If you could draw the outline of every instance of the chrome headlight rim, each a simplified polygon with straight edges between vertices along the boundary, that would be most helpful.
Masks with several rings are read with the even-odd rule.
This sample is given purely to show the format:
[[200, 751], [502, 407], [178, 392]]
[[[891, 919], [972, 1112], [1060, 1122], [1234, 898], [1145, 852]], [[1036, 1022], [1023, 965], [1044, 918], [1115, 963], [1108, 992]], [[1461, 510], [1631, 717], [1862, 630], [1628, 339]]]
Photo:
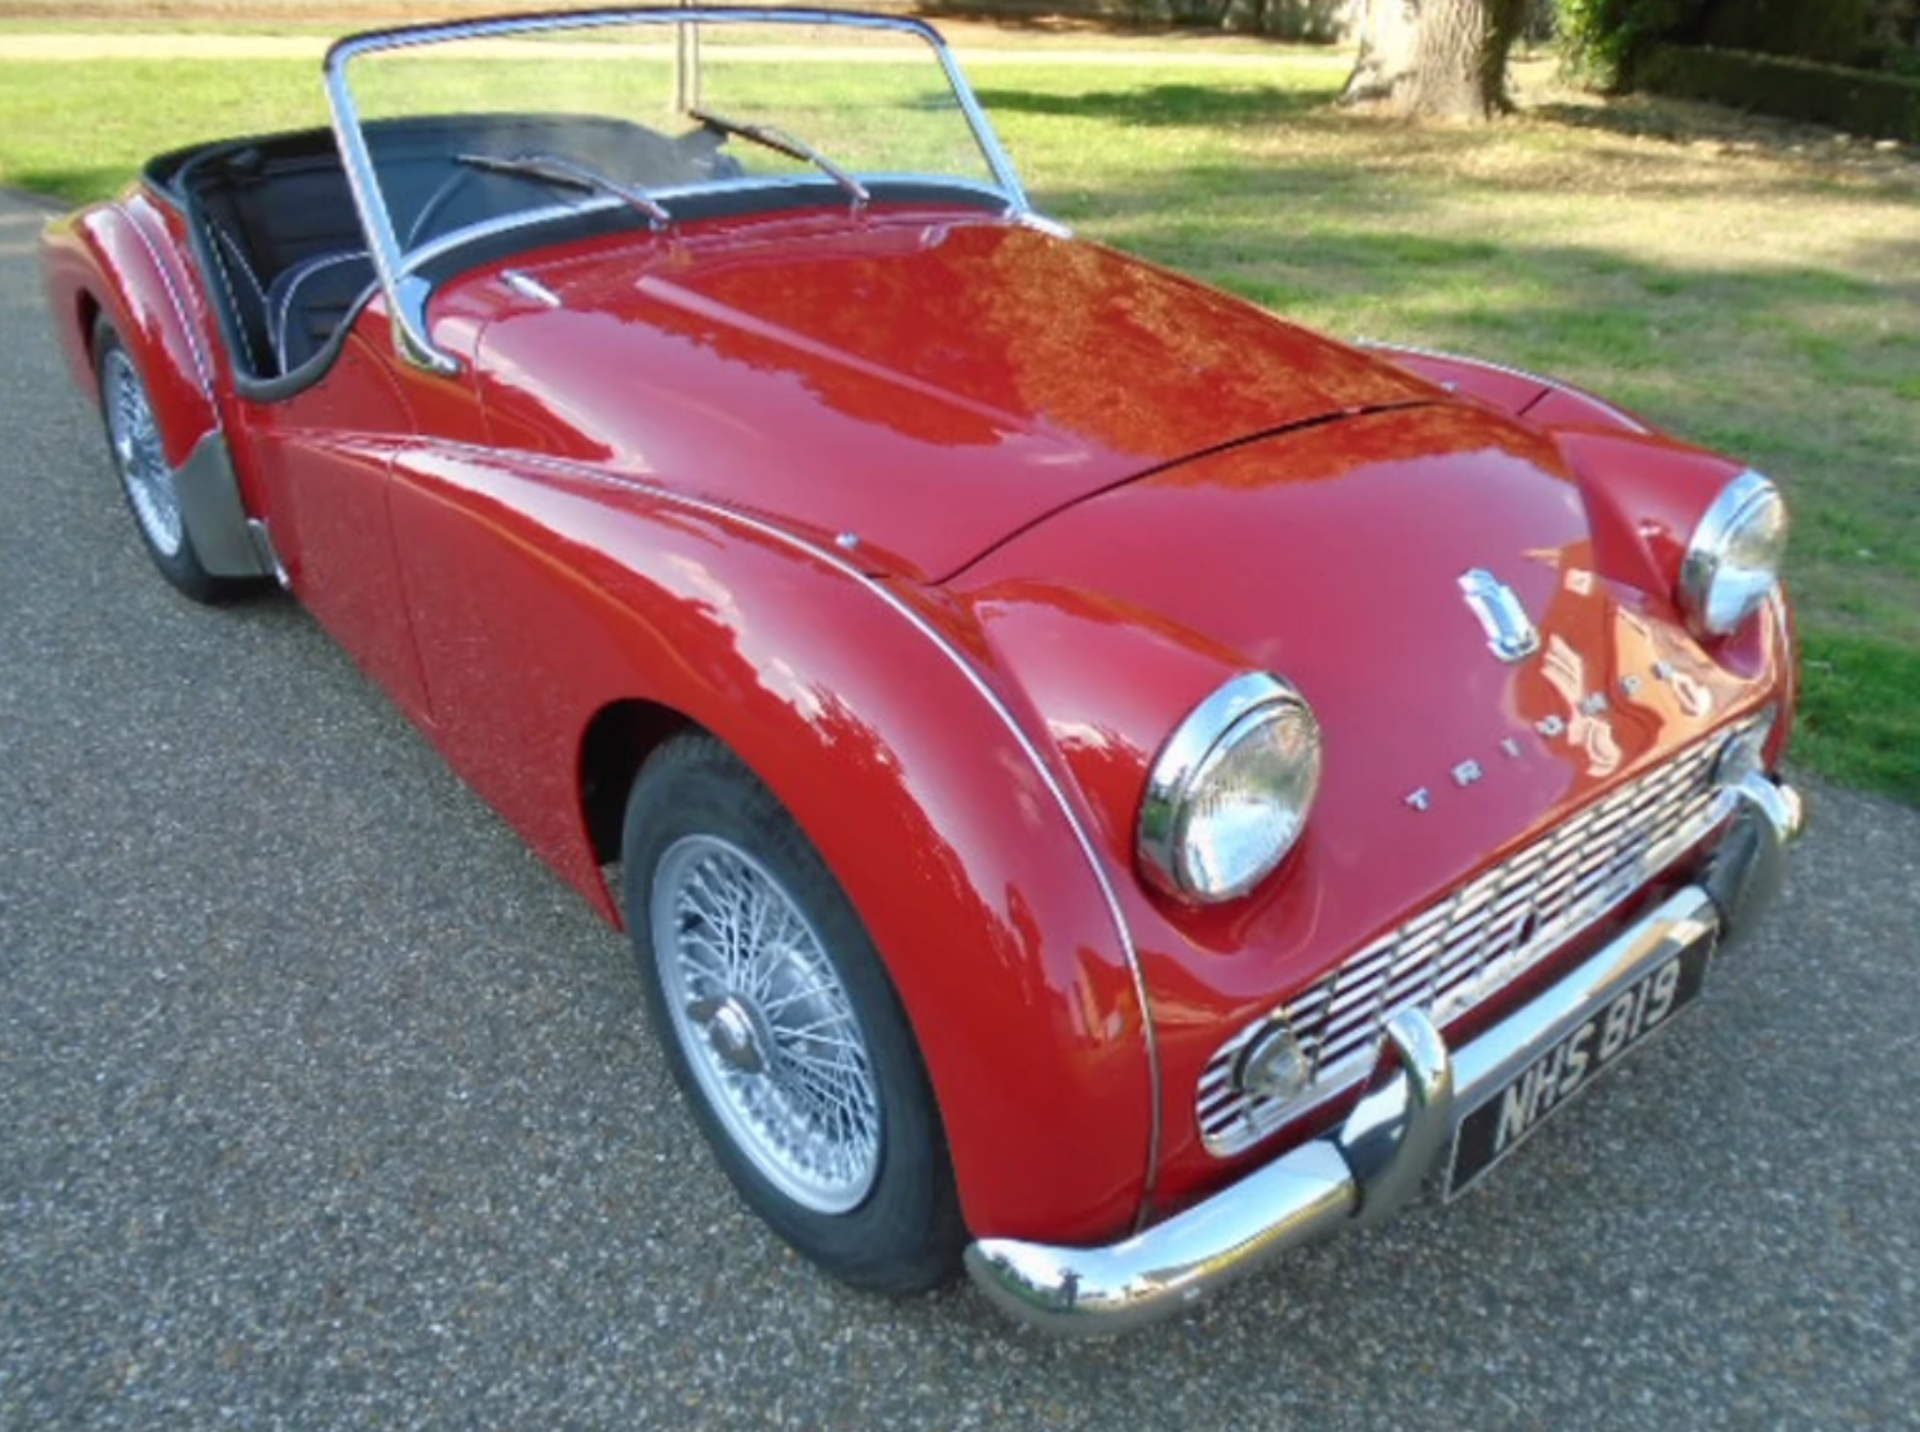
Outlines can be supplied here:
[[[1179, 899], [1200, 904], [1221, 904], [1245, 895], [1272, 874], [1297, 842], [1317, 793], [1321, 760], [1320, 727], [1309, 704], [1293, 684], [1269, 672], [1246, 672], [1229, 679], [1192, 710], [1163, 745], [1150, 770], [1136, 831], [1137, 862], [1151, 885]], [[1196, 876], [1185, 846], [1194, 797], [1221, 758], [1268, 723], [1280, 719], [1305, 720], [1311, 737], [1312, 766], [1308, 789], [1292, 833], [1255, 869], [1231, 883], [1209, 885]]]
[[[1779, 588], [1780, 562], [1787, 536], [1787, 509], [1776, 484], [1759, 472], [1748, 469], [1731, 480], [1708, 507], [1690, 537], [1680, 571], [1678, 601], [1690, 630], [1703, 640], [1719, 639], [1739, 629]], [[1771, 565], [1761, 569], [1728, 569], [1728, 557], [1734, 545], [1763, 521], [1777, 524]], [[1731, 594], [1722, 582], [1734, 582]]]

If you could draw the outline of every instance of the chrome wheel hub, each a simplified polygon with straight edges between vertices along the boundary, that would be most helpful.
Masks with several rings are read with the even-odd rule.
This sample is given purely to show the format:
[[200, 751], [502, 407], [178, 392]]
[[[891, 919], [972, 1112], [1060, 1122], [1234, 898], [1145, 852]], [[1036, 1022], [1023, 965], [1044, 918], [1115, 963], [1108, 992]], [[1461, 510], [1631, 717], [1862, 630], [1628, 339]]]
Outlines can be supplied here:
[[713, 1005], [706, 1001], [690, 1010], [696, 1020], [701, 1018], [703, 1005], [712, 1009], [706, 1020], [706, 1031], [714, 1052], [726, 1066], [741, 1073], [756, 1074], [764, 1072], [766, 1063], [752, 1017], [747, 1008], [736, 996]]
[[879, 1171], [881, 1125], [878, 1091], [863, 1030], [841, 977], [813, 926], [773, 874], [739, 847], [720, 837], [696, 834], [673, 843], [660, 860], [650, 895], [649, 925], [673, 1033], [703, 1095], [734, 1144], [783, 1194], [822, 1214], [848, 1212], [867, 1196]]
[[125, 352], [115, 347], [103, 363], [103, 403], [115, 465], [143, 533], [154, 548], [169, 558], [180, 552], [183, 528], [175, 475], [163, 456], [159, 431], [143, 383]]

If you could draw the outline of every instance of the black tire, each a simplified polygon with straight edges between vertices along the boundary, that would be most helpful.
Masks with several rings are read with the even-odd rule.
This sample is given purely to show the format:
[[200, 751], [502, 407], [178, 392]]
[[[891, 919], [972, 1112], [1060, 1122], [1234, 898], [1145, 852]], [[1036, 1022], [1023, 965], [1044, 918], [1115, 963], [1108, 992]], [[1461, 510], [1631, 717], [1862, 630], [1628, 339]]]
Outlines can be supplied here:
[[[702, 734], [667, 741], [647, 760], [628, 798], [623, 845], [624, 904], [653, 1027], [715, 1157], [744, 1200], [786, 1241], [836, 1279], [862, 1289], [898, 1295], [927, 1291], [954, 1276], [965, 1239], [949, 1158], [930, 1084], [891, 980], [851, 904], [799, 827], [758, 779], [721, 744]], [[782, 1135], [801, 1132], [794, 1105], [809, 1102], [794, 1063], [822, 1067], [824, 1036], [778, 1027], [797, 1007], [810, 1030], [828, 1029], [841, 1075], [862, 1096], [846, 1103], [845, 1127], [865, 1129], [865, 1110], [874, 1113], [874, 1136], [813, 1141], [849, 1153], [820, 1180], [756, 1120]], [[781, 920], [786, 916], [768, 890], [776, 889], [804, 925], [777, 924], [729, 947], [752, 950], [754, 975], [721, 981], [706, 963], [725, 931], [701, 912], [712, 889], [768, 900]], [[852, 1018], [822, 1023], [812, 992], [799, 1002], [791, 991], [817, 986], [851, 1009]], [[668, 1003], [677, 989], [683, 1004], [679, 1019]], [[657, 929], [665, 929], [673, 945], [661, 949]], [[775, 1180], [803, 1180], [797, 1191]]]
[[211, 604], [233, 598], [248, 584], [210, 575], [203, 565], [185, 525], [175, 470], [166, 463], [144, 375], [112, 324], [103, 317], [94, 327], [93, 350], [103, 426], [112, 463], [139, 536], [155, 566], [174, 588], [194, 601]]

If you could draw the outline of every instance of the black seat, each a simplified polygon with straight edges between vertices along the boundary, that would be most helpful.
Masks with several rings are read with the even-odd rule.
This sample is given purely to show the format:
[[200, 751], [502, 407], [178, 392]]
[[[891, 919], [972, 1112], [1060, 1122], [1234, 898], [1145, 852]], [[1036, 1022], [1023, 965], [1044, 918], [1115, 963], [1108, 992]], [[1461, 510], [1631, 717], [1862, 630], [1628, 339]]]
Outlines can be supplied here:
[[376, 274], [369, 255], [361, 249], [315, 254], [277, 274], [266, 292], [271, 341], [282, 373], [292, 372], [323, 349], [364, 294], [374, 285]]
[[224, 291], [238, 349], [236, 357], [247, 372], [258, 374], [268, 371], [264, 360], [271, 353], [268, 300], [245, 249], [231, 227], [209, 215], [205, 228], [210, 247], [209, 261], [212, 274]]

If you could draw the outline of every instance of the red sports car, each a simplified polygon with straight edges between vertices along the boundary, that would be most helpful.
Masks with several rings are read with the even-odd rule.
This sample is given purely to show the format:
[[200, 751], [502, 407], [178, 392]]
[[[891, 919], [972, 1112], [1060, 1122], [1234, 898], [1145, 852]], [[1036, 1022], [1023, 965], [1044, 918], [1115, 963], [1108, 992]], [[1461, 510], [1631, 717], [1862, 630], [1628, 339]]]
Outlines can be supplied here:
[[123, 195], [53, 224], [43, 251], [54, 328], [104, 424], [135, 524], [165, 578], [201, 601], [274, 582], [288, 588], [551, 866], [633, 939], [658, 1035], [716, 1156], [750, 1206], [829, 1273], [864, 1288], [916, 1291], [965, 1266], [996, 1303], [1043, 1326], [1101, 1332], [1159, 1316], [1288, 1246], [1475, 1183], [1575, 1093], [1689, 1006], [1776, 886], [1801, 802], [1775, 775], [1795, 696], [1781, 497], [1769, 480], [1554, 381], [1439, 353], [1336, 343], [1040, 218], [937, 34], [911, 18], [681, 7], [409, 26], [341, 40], [323, 67], [332, 127], [214, 142], [158, 157]]

